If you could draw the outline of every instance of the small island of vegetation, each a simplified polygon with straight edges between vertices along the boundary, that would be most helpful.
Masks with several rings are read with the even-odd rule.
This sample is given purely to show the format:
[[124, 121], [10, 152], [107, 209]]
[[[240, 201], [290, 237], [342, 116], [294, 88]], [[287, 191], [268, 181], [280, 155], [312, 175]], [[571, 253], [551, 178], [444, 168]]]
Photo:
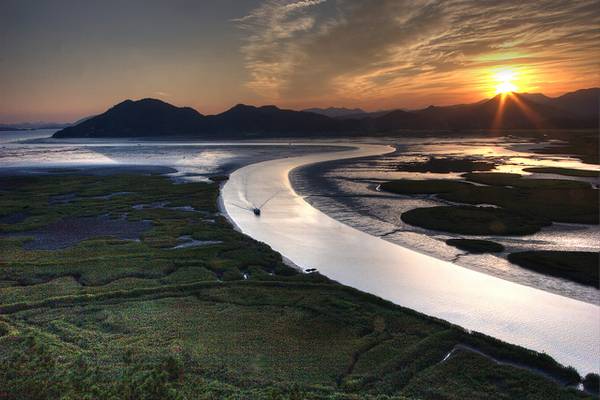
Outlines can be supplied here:
[[439, 157], [431, 156], [427, 161], [421, 162], [411, 162], [400, 164], [397, 169], [401, 171], [418, 172], [442, 173], [459, 172], [486, 171], [493, 170], [496, 166], [495, 162], [491, 161], [480, 160], [471, 158]]
[[600, 288], [600, 277], [599, 273], [600, 263], [600, 253], [591, 252], [569, 251], [525, 251], [508, 254], [508, 260], [524, 268], [529, 269], [546, 274], [571, 280], [583, 284]]
[[536, 233], [543, 227], [551, 224], [548, 220], [512, 212], [501, 208], [469, 206], [437, 206], [412, 209], [402, 214], [401, 219], [406, 223], [428, 229], [468, 235], [524, 235]]
[[[525, 179], [518, 174], [482, 172], [484, 173], [467, 173], [462, 176], [468, 181], [462, 181], [446, 179], [418, 180], [403, 179], [386, 182], [380, 185], [382, 190], [404, 195], [433, 194], [442, 199], [454, 202], [475, 205], [485, 204], [499, 206], [505, 211], [527, 218], [537, 219], [541, 221], [547, 221], [574, 223], [599, 224], [599, 212], [598, 208], [599, 198], [599, 191], [586, 182], [554, 179]], [[470, 210], [479, 212], [476, 207]], [[539, 227], [549, 225], [545, 222]], [[416, 221], [413, 216], [409, 221]], [[467, 210], [463, 208], [461, 215]], [[474, 186], [471, 182], [479, 184]]]
[[449, 239], [444, 242], [448, 245], [452, 246], [464, 251], [475, 254], [492, 253], [496, 253], [504, 251], [504, 247], [502, 244], [492, 241], [487, 240], [471, 239]]
[[524, 170], [522, 171], [534, 173], [553, 174], [576, 177], [581, 177], [600, 178], [600, 172], [592, 170], [585, 170], [569, 168], [551, 167], [530, 167], [522, 169]]
[[[469, 235], [526, 235], [535, 233], [554, 222], [563, 222], [593, 224], [599, 224], [599, 191], [586, 182], [562, 179], [538, 179], [524, 178], [521, 174], [490, 172], [470, 172], [462, 175], [464, 180], [439, 179], [421, 180], [403, 179], [385, 182], [379, 186], [382, 190], [403, 195], [434, 195], [440, 199], [464, 204], [418, 208], [406, 211], [401, 216], [402, 221], [411, 225], [432, 230]], [[569, 279], [579, 283], [598, 287], [598, 259], [596, 253], [570, 252], [544, 252], [536, 251], [509, 254], [508, 261], [537, 272]], [[493, 242], [464, 239], [450, 239], [445, 243], [473, 253], [494, 252], [504, 251], [502, 245]]]

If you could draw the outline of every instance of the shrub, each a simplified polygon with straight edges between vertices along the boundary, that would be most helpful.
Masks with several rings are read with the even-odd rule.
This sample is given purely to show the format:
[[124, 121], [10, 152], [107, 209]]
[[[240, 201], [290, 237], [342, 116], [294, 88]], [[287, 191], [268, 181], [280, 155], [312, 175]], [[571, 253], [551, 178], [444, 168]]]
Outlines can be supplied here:
[[595, 373], [588, 373], [583, 380], [583, 385], [586, 391], [597, 394], [600, 393], [600, 375], [599, 375]]

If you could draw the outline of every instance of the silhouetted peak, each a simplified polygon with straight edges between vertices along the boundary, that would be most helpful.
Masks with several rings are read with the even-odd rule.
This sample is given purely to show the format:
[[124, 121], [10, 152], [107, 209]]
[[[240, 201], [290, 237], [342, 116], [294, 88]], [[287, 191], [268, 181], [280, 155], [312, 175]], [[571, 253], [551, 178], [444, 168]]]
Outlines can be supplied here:
[[240, 103], [238, 104], [237, 104], [225, 112], [225, 113], [236, 112], [252, 110], [256, 109], [256, 107], [251, 105], [248, 105]]
[[264, 112], [268, 112], [281, 111], [278, 107], [274, 105], [266, 105], [258, 107], [250, 105], [242, 104], [240, 103], [231, 108], [222, 114], [239, 113], [244, 113], [261, 111]]
[[277, 106], [273, 105], [263, 105], [265, 106], [261, 106], [260, 109], [266, 111], [278, 111], [280, 110]]
[[132, 104], [134, 103], [134, 101], [130, 99], [127, 99], [111, 107], [111, 109], [117, 109], [127, 107]]

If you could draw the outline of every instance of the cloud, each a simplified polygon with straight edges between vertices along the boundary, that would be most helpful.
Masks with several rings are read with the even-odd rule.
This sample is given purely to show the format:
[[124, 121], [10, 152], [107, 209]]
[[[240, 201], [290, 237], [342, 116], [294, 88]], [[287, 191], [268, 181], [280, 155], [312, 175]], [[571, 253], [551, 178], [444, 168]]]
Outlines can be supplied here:
[[268, 97], [277, 98], [281, 88], [291, 79], [291, 75], [297, 68], [299, 61], [296, 57], [302, 54], [301, 48], [295, 43], [295, 39], [300, 35], [311, 31], [315, 26], [316, 18], [308, 13], [309, 8], [325, 3], [326, 0], [312, 0], [292, 1], [271, 0], [264, 3], [249, 14], [235, 20], [239, 27], [250, 33], [242, 50], [245, 61], [245, 66], [251, 76], [246, 86]]
[[169, 92], [161, 91], [156, 91], [153, 93], [157, 96], [162, 97], [171, 97], [171, 94]]
[[521, 76], [529, 88], [536, 88], [546, 80], [558, 87], [560, 79], [567, 82], [574, 79], [583, 84], [598, 80], [597, 68], [600, 57], [600, 2], [596, 0], [567, 1], [553, 0], [530, 2], [511, 0], [492, 2], [461, 0], [434, 1], [430, 0], [403, 1], [399, 0], [328, 0], [281, 1], [271, 0], [263, 3], [249, 14], [234, 22], [248, 33], [242, 51], [249, 76], [247, 86], [263, 96], [274, 100], [295, 98], [310, 99], [331, 98], [362, 99], [380, 99], [450, 92], [485, 91], [490, 69], [500, 65], [511, 65], [521, 71]]

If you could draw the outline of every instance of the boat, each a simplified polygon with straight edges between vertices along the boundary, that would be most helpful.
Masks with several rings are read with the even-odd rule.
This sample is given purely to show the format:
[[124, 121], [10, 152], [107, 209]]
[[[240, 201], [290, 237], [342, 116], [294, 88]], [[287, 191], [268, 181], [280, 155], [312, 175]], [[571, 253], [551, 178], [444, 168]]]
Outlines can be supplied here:
[[253, 210], [253, 212], [256, 216], [260, 216], [261, 214], [261, 210], [258, 208], [253, 208], [252, 212]]

